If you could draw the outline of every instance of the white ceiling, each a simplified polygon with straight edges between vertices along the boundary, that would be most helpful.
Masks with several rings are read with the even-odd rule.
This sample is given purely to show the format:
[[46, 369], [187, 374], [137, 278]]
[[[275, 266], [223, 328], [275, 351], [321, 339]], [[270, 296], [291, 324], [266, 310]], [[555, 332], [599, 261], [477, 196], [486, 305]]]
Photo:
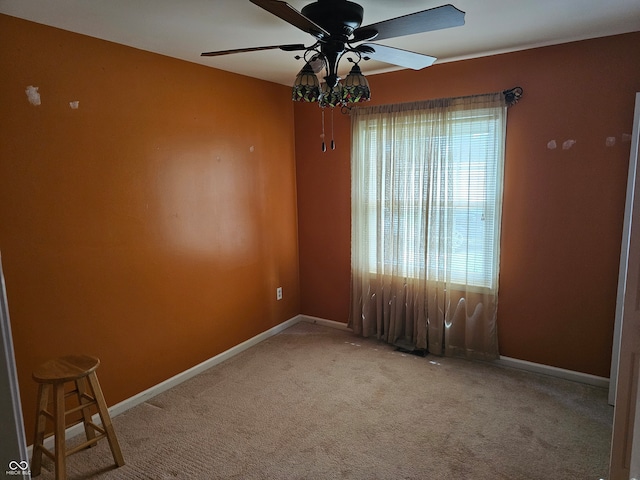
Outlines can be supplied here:
[[[296, 43], [312, 44], [315, 39], [246, 0], [0, 0], [0, 12], [48, 25], [184, 60], [287, 85], [291, 84], [302, 63], [294, 59], [295, 53], [276, 50], [237, 54], [214, 58], [200, 57], [201, 52], [219, 50]], [[465, 26], [380, 41], [379, 43], [438, 57], [438, 63], [635, 31], [640, 31], [640, 0], [356, 0], [365, 10], [363, 25], [439, 6], [449, 1], [467, 14]], [[363, 73], [369, 74], [398, 69], [387, 64], [371, 62], [361, 62]], [[288, 0], [289, 4], [299, 10], [312, 0]]]

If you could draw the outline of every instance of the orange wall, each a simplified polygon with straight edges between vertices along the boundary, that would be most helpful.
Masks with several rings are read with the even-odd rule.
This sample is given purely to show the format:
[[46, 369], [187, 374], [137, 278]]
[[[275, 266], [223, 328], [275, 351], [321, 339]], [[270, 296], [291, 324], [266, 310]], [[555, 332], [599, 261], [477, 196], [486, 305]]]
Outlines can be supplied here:
[[[102, 358], [99, 374], [110, 406], [300, 313], [346, 322], [349, 302], [350, 224], [349, 118], [335, 114], [336, 151], [320, 152], [320, 114], [317, 105], [291, 105], [289, 88], [192, 64], [0, 15], [0, 237], [27, 435], [32, 431], [36, 389], [29, 372], [45, 358], [82, 351]], [[640, 91], [640, 65], [633, 60], [640, 34], [632, 34], [434, 66], [421, 72], [398, 72], [370, 77], [375, 104], [494, 91], [520, 84], [526, 92], [522, 101], [509, 111], [499, 324], [501, 354], [608, 377], [629, 144], [621, 136], [631, 132], [634, 91]], [[39, 107], [29, 104], [24, 89], [37, 85], [43, 101]], [[550, 139], [578, 141], [571, 150], [545, 148]], [[275, 301], [275, 287], [284, 286], [284, 301]], [[615, 147], [603, 146], [607, 136], [617, 137]], [[247, 91], [253, 92], [251, 100], [240, 100]], [[78, 99], [77, 111], [68, 105]]]
[[[640, 90], [640, 33], [636, 33], [438, 65], [418, 72], [405, 71], [369, 76], [374, 104], [385, 104], [497, 91], [516, 86], [524, 87], [524, 97], [508, 113], [508, 122], [498, 322], [500, 349], [503, 355], [605, 377], [609, 374], [621, 237], [630, 144], [622, 135], [631, 133], [635, 92]], [[350, 239], [349, 118], [336, 112], [337, 149], [323, 154], [320, 149], [320, 114], [317, 105], [301, 104], [295, 105], [301, 291], [302, 313], [346, 323], [349, 315]], [[570, 138], [577, 142], [570, 150], [562, 150], [562, 143]], [[616, 137], [615, 147], [605, 147], [606, 137]], [[546, 143], [555, 139], [559, 148], [550, 151]]]
[[[299, 296], [293, 114], [288, 88], [0, 15], [0, 246], [5, 274], [26, 429], [31, 441], [36, 385], [29, 376], [36, 365], [47, 358], [78, 352], [94, 354], [102, 360], [99, 375], [109, 406], [136, 394], [300, 313]], [[24, 91], [28, 85], [38, 86], [42, 105], [31, 106]], [[284, 300], [276, 302], [275, 289], [284, 288]], [[79, 109], [71, 110], [69, 102], [78, 100]]]

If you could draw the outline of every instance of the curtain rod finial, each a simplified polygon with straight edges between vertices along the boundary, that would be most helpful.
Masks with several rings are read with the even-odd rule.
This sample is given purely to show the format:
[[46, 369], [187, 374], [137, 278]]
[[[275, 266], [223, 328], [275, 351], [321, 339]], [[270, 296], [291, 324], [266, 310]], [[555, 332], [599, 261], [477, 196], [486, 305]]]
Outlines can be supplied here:
[[515, 104], [519, 101], [523, 94], [523, 89], [520, 87], [515, 87], [510, 89], [502, 91], [508, 106], [511, 106]]

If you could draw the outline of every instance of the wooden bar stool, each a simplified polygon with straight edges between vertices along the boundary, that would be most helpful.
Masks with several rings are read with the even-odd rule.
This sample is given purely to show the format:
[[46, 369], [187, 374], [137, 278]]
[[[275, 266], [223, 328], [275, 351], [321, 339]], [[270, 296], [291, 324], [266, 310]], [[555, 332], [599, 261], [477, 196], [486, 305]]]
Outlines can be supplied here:
[[[97, 376], [95, 372], [100, 363], [98, 358], [85, 355], [71, 355], [48, 361], [40, 365], [33, 373], [33, 378], [38, 384], [38, 399], [31, 471], [32, 477], [41, 474], [42, 453], [54, 460], [56, 480], [66, 480], [66, 457], [79, 451], [94, 445], [103, 438], [107, 439], [117, 467], [124, 465], [124, 461]], [[83, 423], [87, 440], [74, 448], [66, 450], [65, 429], [73, 425]], [[45, 433], [47, 418], [53, 423], [53, 433], [46, 436], [54, 436], [54, 453], [44, 447]], [[101, 420], [102, 426], [96, 425], [92, 420], [92, 409], [94, 405]], [[67, 426], [67, 416], [75, 413], [80, 418], [73, 420]], [[73, 389], [66, 391], [65, 385], [73, 382]], [[53, 386], [52, 402], [49, 401], [49, 394]], [[67, 407], [69, 398], [77, 399]], [[51, 403], [53, 410], [47, 410]]]

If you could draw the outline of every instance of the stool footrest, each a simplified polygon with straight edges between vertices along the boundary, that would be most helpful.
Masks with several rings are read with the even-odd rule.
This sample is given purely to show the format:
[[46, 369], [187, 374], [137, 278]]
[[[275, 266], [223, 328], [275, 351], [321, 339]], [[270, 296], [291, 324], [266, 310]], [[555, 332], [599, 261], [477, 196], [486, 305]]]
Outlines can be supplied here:
[[47, 410], [41, 410], [40, 413], [47, 417], [49, 419], [53, 421], [54, 419], [54, 415]]
[[91, 426], [94, 430], [103, 435], [104, 435], [107, 433], [105, 429], [102, 427], [92, 422], [87, 422], [87, 425]]
[[102, 434], [98, 435], [94, 438], [86, 441], [80, 444], [73, 448], [66, 451], [66, 456], [69, 456], [91, 446], [95, 444], [97, 444], [98, 440], [102, 440], [101, 439], [106, 437], [106, 434], [102, 433]]
[[95, 399], [94, 401], [85, 404], [81, 404], [77, 406], [65, 411], [65, 415], [69, 415], [76, 412], [92, 406], [92, 405], [96, 405]]
[[42, 445], [40, 447], [40, 451], [50, 458], [51, 460], [55, 461], [56, 457], [55, 454]]

